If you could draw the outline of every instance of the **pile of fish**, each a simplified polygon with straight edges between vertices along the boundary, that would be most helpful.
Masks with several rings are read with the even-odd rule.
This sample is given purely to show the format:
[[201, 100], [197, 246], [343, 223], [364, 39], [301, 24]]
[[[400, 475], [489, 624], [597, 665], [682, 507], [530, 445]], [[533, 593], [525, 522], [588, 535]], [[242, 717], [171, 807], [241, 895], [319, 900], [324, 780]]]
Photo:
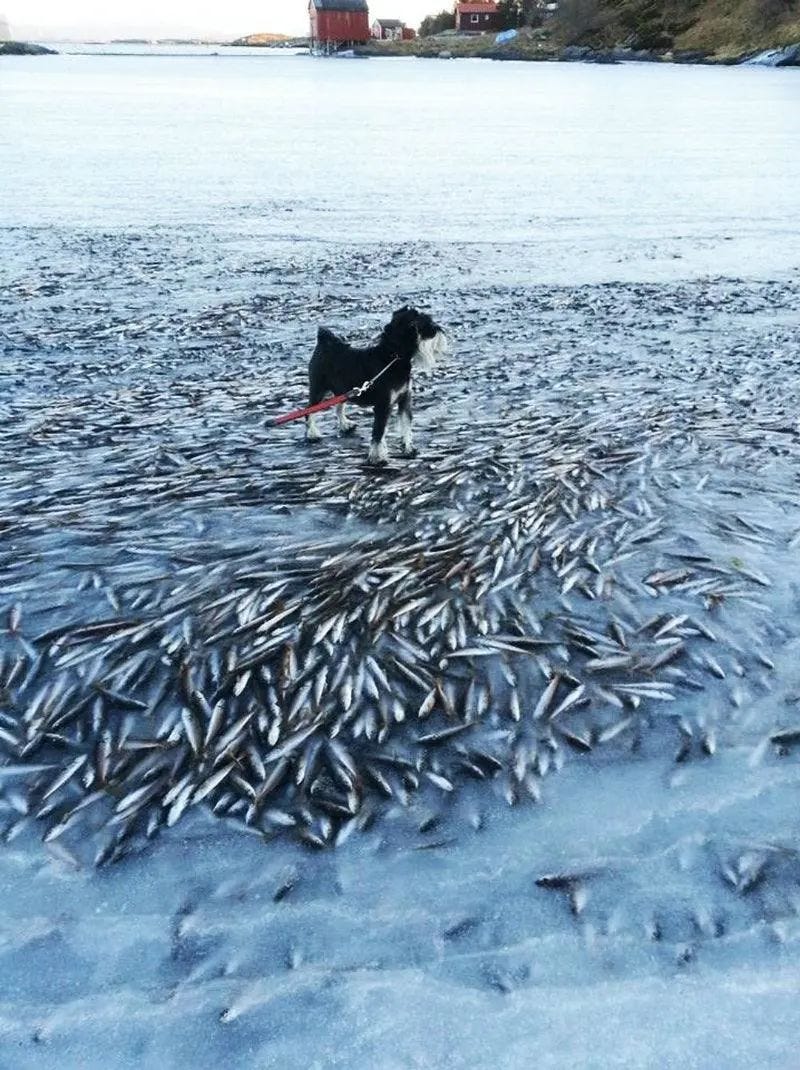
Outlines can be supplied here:
[[[539, 385], [530, 383], [530, 354], [509, 357], [498, 351], [486, 358], [480, 419], [463, 387], [458, 354], [419, 395], [422, 457], [382, 473], [363, 468], [363, 444], [331, 440], [315, 452], [301, 443], [299, 430], [275, 431], [263, 417], [302, 396], [303, 364], [264, 366], [256, 387], [239, 367], [204, 381], [171, 370], [169, 381], [59, 392], [53, 365], [49, 395], [21, 389], [4, 406], [6, 456], [23, 455], [23, 463], [5, 468], [0, 495], [5, 630], [0, 640], [0, 782], [6, 838], [39, 820], [45, 840], [93, 844], [97, 864], [120, 858], [199, 805], [265, 840], [287, 833], [316, 848], [337, 844], [387, 813], [405, 816], [419, 847], [438, 844], [466, 783], [509, 803], [542, 800], [545, 779], [568, 759], [591, 761], [656, 748], [680, 762], [708, 758], [753, 695], [770, 691], [775, 649], [791, 634], [761, 597], [776, 581], [763, 568], [764, 557], [787, 546], [786, 533], [740, 504], [752, 488], [740, 464], [737, 487], [717, 480], [715, 473], [753, 454], [738, 404], [710, 402], [691, 383], [654, 387], [658, 377], [604, 379], [553, 351]], [[758, 449], [785, 438], [785, 414], [775, 406], [759, 414]], [[64, 373], [79, 379], [86, 364], [73, 356]], [[784, 513], [798, 505], [784, 495]]]
[[[87, 569], [82, 582], [105, 594], [108, 612], [36, 634], [26, 627], [24, 603], [11, 606], [3, 646], [2, 782], [15, 784], [17, 810], [45, 821], [48, 841], [83, 824], [110, 829], [97, 862], [120, 855], [134, 839], [175, 823], [189, 807], [203, 804], [269, 837], [287, 829], [315, 847], [337, 842], [390, 806], [409, 807], [414, 795], [448, 798], [466, 777], [492, 784], [509, 802], [541, 796], [541, 780], [571, 752], [588, 754], [600, 746], [638, 748], [654, 716], [667, 716], [681, 693], [705, 690], [707, 677], [729, 682], [732, 705], [742, 676], [767, 674], [773, 665], [764, 643], [745, 648], [717, 642], [719, 608], [726, 600], [759, 604], [754, 593], [771, 582], [762, 572], [724, 564], [665, 534], [671, 494], [681, 480], [657, 469], [645, 449], [616, 445], [576, 418], [556, 422], [526, 412], [498, 417], [490, 450], [458, 448], [437, 463], [420, 462], [388, 477], [336, 475], [288, 482], [293, 505], [302, 493], [309, 505], [347, 500], [353, 515], [377, 528], [355, 538], [289, 539], [270, 548], [240, 551], [224, 562], [176, 562], [159, 576], [129, 553], [108, 584], [100, 572]], [[676, 758], [715, 751], [717, 726], [675, 714]], [[160, 490], [181, 497], [191, 484], [170, 471]], [[439, 807], [427, 807], [419, 831], [434, 828]], [[763, 538], [763, 533], [739, 517], [741, 535]], [[159, 498], [158, 480], [152, 476], [143, 492]]]

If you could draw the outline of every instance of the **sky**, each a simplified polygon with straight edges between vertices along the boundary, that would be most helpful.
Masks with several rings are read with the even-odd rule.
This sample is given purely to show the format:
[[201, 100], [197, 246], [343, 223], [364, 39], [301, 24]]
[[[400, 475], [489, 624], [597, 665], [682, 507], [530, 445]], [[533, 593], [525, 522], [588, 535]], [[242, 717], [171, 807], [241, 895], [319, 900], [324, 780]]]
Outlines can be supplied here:
[[[257, 32], [305, 33], [307, 25], [307, 0], [161, 0], [0, 0], [0, 15], [8, 18], [14, 36], [21, 38], [85, 38], [183, 36], [213, 36], [231, 38]], [[416, 27], [424, 16], [450, 6], [449, 0], [370, 0], [370, 17], [397, 17]]]

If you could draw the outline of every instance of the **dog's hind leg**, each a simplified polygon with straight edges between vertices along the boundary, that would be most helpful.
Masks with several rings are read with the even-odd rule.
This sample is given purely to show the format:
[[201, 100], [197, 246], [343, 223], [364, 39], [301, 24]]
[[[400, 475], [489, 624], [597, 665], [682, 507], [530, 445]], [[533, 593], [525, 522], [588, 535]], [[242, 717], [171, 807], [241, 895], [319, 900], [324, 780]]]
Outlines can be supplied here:
[[[313, 406], [321, 401], [327, 392], [324, 385], [318, 375], [316, 375], [312, 364], [309, 374], [309, 406]], [[320, 440], [322, 436], [318, 424], [316, 414], [312, 414], [306, 418], [306, 440], [312, 442]]]
[[315, 413], [306, 418], [306, 441], [313, 442], [321, 440], [322, 436]]
[[338, 426], [340, 434], [345, 435], [351, 434], [355, 429], [355, 423], [346, 416], [346, 403], [343, 403], [337, 407]]
[[398, 424], [401, 440], [401, 452], [404, 457], [413, 457], [417, 455], [417, 451], [413, 445], [412, 408], [411, 392], [410, 387], [398, 397]]
[[388, 453], [385, 440], [387, 424], [390, 412], [390, 402], [388, 397], [381, 397], [375, 404], [372, 437], [368, 458], [369, 462], [374, 465], [385, 465], [388, 461]]

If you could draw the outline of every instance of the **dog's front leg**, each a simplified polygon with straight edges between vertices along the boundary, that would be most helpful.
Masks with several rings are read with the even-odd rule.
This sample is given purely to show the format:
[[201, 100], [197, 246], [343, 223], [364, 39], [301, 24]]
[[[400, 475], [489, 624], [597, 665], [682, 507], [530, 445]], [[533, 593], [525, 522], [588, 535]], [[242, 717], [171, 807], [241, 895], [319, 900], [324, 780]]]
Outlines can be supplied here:
[[401, 450], [404, 457], [413, 457], [417, 455], [417, 451], [413, 445], [412, 408], [411, 390], [410, 386], [398, 399], [398, 422], [401, 441]]
[[385, 440], [386, 429], [390, 412], [390, 402], [389, 397], [381, 398], [375, 403], [372, 438], [368, 459], [371, 464], [378, 465], [385, 465], [388, 460], [388, 453]]
[[353, 421], [346, 416], [346, 404], [343, 403], [337, 407], [338, 423], [340, 434], [345, 435], [353, 433], [355, 429], [355, 425]]

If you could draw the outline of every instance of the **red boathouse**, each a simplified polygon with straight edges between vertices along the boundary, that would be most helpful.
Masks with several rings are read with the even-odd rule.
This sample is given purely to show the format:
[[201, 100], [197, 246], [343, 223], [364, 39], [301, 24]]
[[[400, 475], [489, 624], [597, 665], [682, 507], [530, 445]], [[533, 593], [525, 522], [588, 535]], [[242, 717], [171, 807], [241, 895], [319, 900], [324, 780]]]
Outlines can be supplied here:
[[320, 49], [327, 52], [368, 42], [370, 38], [369, 14], [367, 0], [309, 0], [311, 49]]

